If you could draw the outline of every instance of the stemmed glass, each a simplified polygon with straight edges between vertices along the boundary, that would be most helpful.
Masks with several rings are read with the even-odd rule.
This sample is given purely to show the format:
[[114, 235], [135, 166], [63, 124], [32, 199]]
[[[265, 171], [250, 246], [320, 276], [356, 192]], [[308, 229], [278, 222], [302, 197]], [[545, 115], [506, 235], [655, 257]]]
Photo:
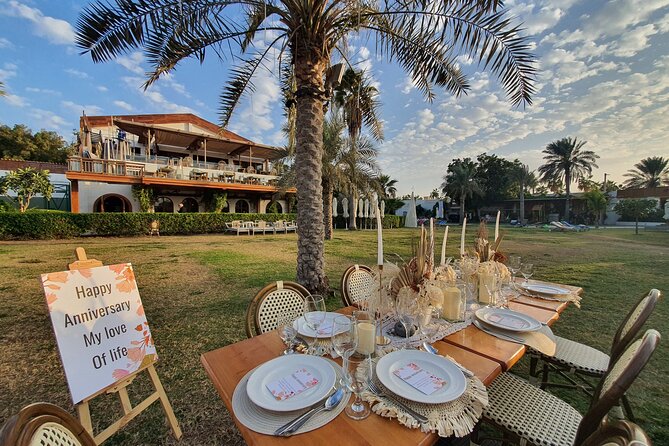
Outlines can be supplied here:
[[286, 349], [282, 353], [282, 355], [294, 354], [293, 345], [297, 332], [293, 326], [293, 323], [295, 319], [295, 314], [280, 314], [277, 318], [277, 329], [280, 337], [286, 346]]
[[398, 296], [396, 304], [396, 311], [398, 318], [405, 330], [405, 342], [404, 349], [411, 349], [409, 341], [411, 332], [413, 329], [417, 314], [418, 313], [417, 302], [409, 296]]
[[320, 295], [310, 295], [305, 297], [304, 306], [304, 318], [307, 326], [317, 333], [319, 328], [324, 321], [326, 316], [325, 299]]
[[331, 341], [333, 349], [337, 354], [343, 357], [345, 352], [348, 350], [356, 350], [358, 343], [357, 331], [355, 325], [355, 320], [353, 317], [345, 315], [338, 315], [333, 320], [331, 336]]
[[521, 273], [525, 279], [524, 284], [526, 287], [529, 283], [529, 278], [531, 278], [533, 274], [534, 270], [534, 265], [531, 263], [522, 263], [521, 266], [521, 270], [520, 268]]
[[368, 382], [372, 377], [372, 373], [371, 360], [369, 356], [356, 353], [355, 349], [349, 349], [344, 352], [343, 356], [343, 368], [347, 387], [355, 394], [355, 400], [351, 405], [346, 407], [345, 411], [346, 415], [355, 420], [361, 420], [367, 418], [371, 412], [369, 407], [362, 399], [360, 395], [365, 388]]
[[512, 284], [515, 284], [515, 279], [518, 272], [520, 271], [521, 267], [521, 257], [519, 256], [513, 255], [515, 256], [509, 256], [508, 261], [508, 267], [512, 274]]
[[420, 332], [421, 341], [423, 340], [431, 344], [431, 339], [434, 334], [436, 334], [438, 327], [434, 322], [440, 318], [440, 311], [438, 308], [430, 306], [418, 317], [418, 325]]

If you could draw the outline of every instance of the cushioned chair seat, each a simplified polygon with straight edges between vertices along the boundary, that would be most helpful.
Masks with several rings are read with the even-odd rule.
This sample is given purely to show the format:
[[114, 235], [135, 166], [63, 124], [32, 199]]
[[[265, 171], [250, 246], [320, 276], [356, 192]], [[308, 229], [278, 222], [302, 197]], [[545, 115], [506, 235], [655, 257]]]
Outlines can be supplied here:
[[535, 445], [548, 446], [573, 446], [582, 415], [567, 403], [527, 382], [508, 373], [503, 373], [488, 387], [489, 405], [484, 411], [484, 418]]
[[564, 338], [556, 336], [556, 352], [554, 356], [549, 358], [556, 362], [585, 373], [596, 375], [603, 376], [607, 370], [610, 360], [609, 355], [587, 345], [583, 344]]

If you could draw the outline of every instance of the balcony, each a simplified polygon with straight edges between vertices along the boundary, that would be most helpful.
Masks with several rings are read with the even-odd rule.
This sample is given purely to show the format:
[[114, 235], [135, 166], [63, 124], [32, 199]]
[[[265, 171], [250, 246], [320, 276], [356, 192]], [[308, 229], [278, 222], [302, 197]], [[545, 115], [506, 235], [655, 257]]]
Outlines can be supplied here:
[[265, 171], [257, 172], [252, 169], [242, 170], [238, 167], [223, 163], [214, 163], [194, 162], [195, 166], [185, 166], [177, 159], [165, 157], [152, 157], [149, 162], [143, 160], [143, 157], [136, 156], [134, 160], [122, 160], [91, 158], [75, 156], [68, 158], [67, 177], [71, 180], [95, 181], [113, 183], [156, 185], [241, 190], [274, 191], [278, 190], [277, 184], [278, 176]]

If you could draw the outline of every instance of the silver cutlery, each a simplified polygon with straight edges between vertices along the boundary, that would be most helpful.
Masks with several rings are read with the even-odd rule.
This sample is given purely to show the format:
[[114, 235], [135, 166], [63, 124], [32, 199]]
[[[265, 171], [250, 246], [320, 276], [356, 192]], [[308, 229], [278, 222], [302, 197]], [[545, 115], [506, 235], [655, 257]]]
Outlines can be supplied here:
[[[434, 355], [441, 356], [436, 348], [426, 341], [422, 345], [425, 351]], [[461, 370], [466, 377], [474, 377], [475, 375], [474, 373], [449, 358], [447, 358], [457, 367]]]
[[368, 380], [368, 386], [371, 392], [378, 397], [385, 399], [389, 401], [402, 409], [410, 415], [420, 423], [427, 423], [428, 419], [424, 416], [418, 413], [404, 404], [400, 401], [388, 395], [381, 390], [372, 380]]
[[278, 428], [274, 433], [275, 435], [282, 436], [288, 436], [292, 435], [311, 418], [316, 414], [334, 409], [340, 402], [345, 394], [344, 388], [338, 388], [333, 394], [328, 397], [322, 405], [318, 405], [295, 419]]
[[523, 338], [505, 333], [501, 333], [497, 331], [488, 328], [483, 325], [480, 321], [474, 320], [473, 323], [475, 326], [486, 333], [504, 340], [506, 340], [517, 343], [523, 344], [526, 342]]

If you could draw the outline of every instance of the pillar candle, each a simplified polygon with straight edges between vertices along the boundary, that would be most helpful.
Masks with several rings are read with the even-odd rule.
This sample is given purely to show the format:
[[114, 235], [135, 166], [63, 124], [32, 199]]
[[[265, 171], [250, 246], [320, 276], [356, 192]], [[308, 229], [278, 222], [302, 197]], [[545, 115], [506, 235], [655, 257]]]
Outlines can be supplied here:
[[467, 219], [466, 216], [463, 221], [462, 229], [461, 234], [461, 241], [460, 252], [461, 256], [465, 256], [465, 236]]
[[374, 322], [369, 320], [365, 320], [361, 321], [358, 321], [357, 325], [358, 337], [358, 343], [357, 352], [368, 355], [374, 353], [376, 344], [376, 332]]
[[479, 275], [479, 284], [478, 288], [479, 292], [479, 302], [486, 304], [494, 304], [494, 296], [491, 294], [494, 293], [496, 283], [496, 279], [494, 274], [487, 273], [482, 271]]
[[445, 254], [446, 252], [446, 246], [448, 235], [449, 228], [450, 227], [446, 226], [444, 236], [444, 240], [443, 238], [442, 245], [441, 256], [440, 265], [444, 265], [446, 260]]
[[376, 210], [377, 228], [377, 265], [384, 265], [383, 249], [382, 228], [382, 221], [379, 209], [378, 210], [378, 206]]
[[498, 238], [499, 234], [499, 225], [500, 217], [500, 213], [499, 209], [496, 216], [495, 233], [494, 231], [495, 238], [493, 242], [496, 242]]
[[456, 287], [449, 287], [443, 290], [444, 298], [442, 309], [442, 317], [447, 320], [454, 321], [460, 320], [462, 312], [462, 298], [460, 290]]

